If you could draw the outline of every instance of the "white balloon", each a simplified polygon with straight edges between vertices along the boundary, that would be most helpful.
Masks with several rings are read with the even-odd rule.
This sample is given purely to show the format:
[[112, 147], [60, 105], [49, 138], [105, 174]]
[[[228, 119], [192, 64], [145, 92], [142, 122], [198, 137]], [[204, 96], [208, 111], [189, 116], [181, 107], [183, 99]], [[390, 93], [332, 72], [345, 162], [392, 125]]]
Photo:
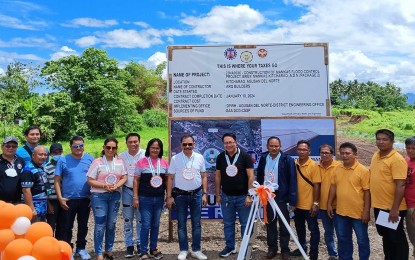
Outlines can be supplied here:
[[32, 256], [28, 255], [24, 256], [22, 256], [16, 260], [36, 260], [36, 258]]
[[26, 217], [18, 217], [13, 224], [12, 223], [11, 230], [15, 233], [13, 234], [20, 235], [25, 234], [27, 230], [31, 224], [30, 220]]

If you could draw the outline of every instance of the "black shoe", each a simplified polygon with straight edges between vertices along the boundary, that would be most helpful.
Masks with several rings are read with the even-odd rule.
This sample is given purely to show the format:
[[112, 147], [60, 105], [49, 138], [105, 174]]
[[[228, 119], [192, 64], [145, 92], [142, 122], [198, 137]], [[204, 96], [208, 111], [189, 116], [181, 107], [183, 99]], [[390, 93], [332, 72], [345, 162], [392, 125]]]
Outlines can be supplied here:
[[134, 257], [134, 246], [128, 246], [126, 252], [124, 256], [126, 258], [130, 258]]
[[318, 255], [310, 255], [309, 258], [311, 260], [318, 260]]
[[141, 253], [141, 248], [139, 244], [137, 244], [136, 246], [137, 248], [137, 252], [136, 250], [137, 255], [140, 255]]
[[290, 256], [302, 256], [301, 251], [298, 249], [293, 250], [295, 251], [290, 252]]

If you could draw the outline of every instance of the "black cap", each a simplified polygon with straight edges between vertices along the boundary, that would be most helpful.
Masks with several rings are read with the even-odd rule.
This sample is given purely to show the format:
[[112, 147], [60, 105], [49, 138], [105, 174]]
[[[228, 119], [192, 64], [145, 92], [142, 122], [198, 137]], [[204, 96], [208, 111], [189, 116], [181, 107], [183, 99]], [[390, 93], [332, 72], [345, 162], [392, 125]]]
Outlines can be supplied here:
[[56, 152], [54, 151], [61, 149], [59, 150], [63, 150], [63, 148], [61, 144], [59, 143], [53, 143], [50, 147], [49, 152], [50, 150], [50, 153]]

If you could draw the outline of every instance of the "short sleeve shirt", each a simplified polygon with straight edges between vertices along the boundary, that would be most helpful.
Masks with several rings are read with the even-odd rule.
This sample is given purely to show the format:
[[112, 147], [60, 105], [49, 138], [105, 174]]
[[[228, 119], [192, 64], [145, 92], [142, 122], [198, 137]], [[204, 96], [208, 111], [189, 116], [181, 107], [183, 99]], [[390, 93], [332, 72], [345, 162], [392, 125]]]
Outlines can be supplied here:
[[134, 156], [130, 155], [128, 151], [129, 150], [122, 152], [119, 156], [119, 158], [123, 159], [126, 171], [127, 171], [128, 175], [127, 181], [124, 185], [130, 188], [133, 188], [133, 185], [134, 177], [136, 169], [136, 165], [139, 159], [143, 158], [145, 155], [145, 150], [141, 149], [140, 149], [138, 153]]
[[[201, 187], [202, 183], [201, 173], [206, 172], [205, 163], [204, 157], [200, 153], [193, 152], [190, 158], [189, 158], [182, 152], [170, 158], [171, 160], [168, 172], [170, 174], [174, 174], [174, 186], [182, 190], [188, 191], [197, 189], [197, 188]], [[190, 169], [194, 174], [193, 178], [185, 178], [182, 172], [186, 169]]]
[[[138, 196], [146, 196], [153, 197], [164, 196], [165, 188], [165, 181], [163, 181], [162, 185], [158, 187], [153, 187], [151, 184], [151, 179], [153, 176], [152, 169], [155, 170], [154, 174], [157, 174], [158, 163], [158, 159], [150, 159], [152, 164], [151, 168], [147, 157], [142, 157], [137, 163], [136, 174], [140, 176], [139, 185]], [[169, 166], [167, 162], [162, 158], [160, 158], [160, 175], [164, 180], [168, 170]]]
[[336, 185], [336, 190], [337, 206], [336, 213], [342, 216], [350, 217], [356, 219], [361, 219], [364, 207], [364, 191], [369, 190], [369, 186], [370, 176], [369, 170], [364, 166], [357, 161], [351, 168], [347, 168], [342, 164], [338, 165], [334, 170], [334, 174], [332, 176], [331, 183]]
[[408, 156], [405, 159], [408, 165], [407, 178], [405, 189], [405, 198], [407, 205], [408, 208], [415, 208], [415, 160], [411, 160]]
[[35, 165], [33, 162], [29, 162], [24, 168], [22, 174], [21, 180], [21, 184], [22, 188], [30, 188], [32, 196], [34, 200], [47, 200], [47, 194], [49, 186], [49, 181], [48, 183], [47, 175], [44, 171], [43, 167]]
[[[87, 173], [87, 177], [89, 177], [98, 181], [104, 185], [107, 184], [116, 184], [120, 180], [122, 176], [127, 174], [125, 169], [123, 160], [115, 156], [112, 162], [105, 163], [102, 156], [94, 160], [89, 169]], [[91, 192], [101, 193], [108, 192], [104, 188], [91, 187]], [[117, 191], [121, 191], [120, 186]]]
[[[370, 186], [372, 207], [386, 210], [390, 210], [392, 206], [396, 187], [395, 180], [406, 180], [407, 176], [407, 164], [405, 160], [394, 148], [387, 156], [381, 157], [379, 151], [374, 154], [371, 161], [370, 170]], [[405, 200], [404, 198], [399, 206], [399, 210], [406, 210], [407, 208]]]
[[[312, 206], [313, 202], [313, 192], [314, 188], [303, 179], [297, 169], [297, 175], [298, 197], [297, 208], [305, 210], [309, 210]], [[310, 157], [304, 164], [300, 165], [297, 159], [295, 163], [300, 166], [299, 167], [303, 175], [314, 184], [315, 183], [321, 183], [321, 176], [314, 161]]]
[[[319, 172], [321, 176], [321, 180], [320, 197], [320, 209], [325, 210], [327, 210], [327, 205], [328, 199], [331, 183], [331, 178], [335, 167], [342, 163], [338, 161], [333, 160], [330, 166], [326, 168], [322, 166], [321, 162], [318, 164], [317, 169]], [[334, 201], [332, 206], [335, 208], [336, 202]]]
[[[21, 199], [22, 188], [21, 187], [21, 173], [26, 162], [21, 158], [15, 155], [13, 162], [9, 162], [9, 161], [0, 156], [0, 200], [11, 203], [18, 203]], [[9, 169], [14, 169], [16, 173], [16, 176], [13, 176], [13, 172], [9, 171]]]

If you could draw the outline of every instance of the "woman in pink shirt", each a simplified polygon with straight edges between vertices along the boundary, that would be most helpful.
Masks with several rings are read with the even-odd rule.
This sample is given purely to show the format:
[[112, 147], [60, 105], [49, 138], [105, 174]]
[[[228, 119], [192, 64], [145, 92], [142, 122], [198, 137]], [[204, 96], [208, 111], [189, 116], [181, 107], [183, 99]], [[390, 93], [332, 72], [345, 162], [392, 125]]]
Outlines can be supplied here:
[[[102, 157], [95, 159], [91, 165], [87, 173], [88, 183], [91, 187], [91, 204], [94, 216], [95, 223], [94, 232], [94, 244], [96, 260], [109, 259], [115, 259], [112, 250], [114, 244], [116, 223], [118, 213], [120, 204], [120, 193], [122, 185], [127, 181], [127, 173], [122, 159], [117, 157], [117, 149], [118, 141], [114, 138], [109, 138], [104, 141]], [[102, 243], [105, 234], [105, 252], [102, 251]]]
[[406, 184], [405, 189], [405, 198], [407, 205], [408, 209], [406, 219], [406, 225], [409, 239], [414, 247], [413, 255], [415, 256], [415, 197], [415, 140], [415, 136], [406, 139], [405, 144], [407, 157], [405, 159], [408, 165], [408, 171]]

